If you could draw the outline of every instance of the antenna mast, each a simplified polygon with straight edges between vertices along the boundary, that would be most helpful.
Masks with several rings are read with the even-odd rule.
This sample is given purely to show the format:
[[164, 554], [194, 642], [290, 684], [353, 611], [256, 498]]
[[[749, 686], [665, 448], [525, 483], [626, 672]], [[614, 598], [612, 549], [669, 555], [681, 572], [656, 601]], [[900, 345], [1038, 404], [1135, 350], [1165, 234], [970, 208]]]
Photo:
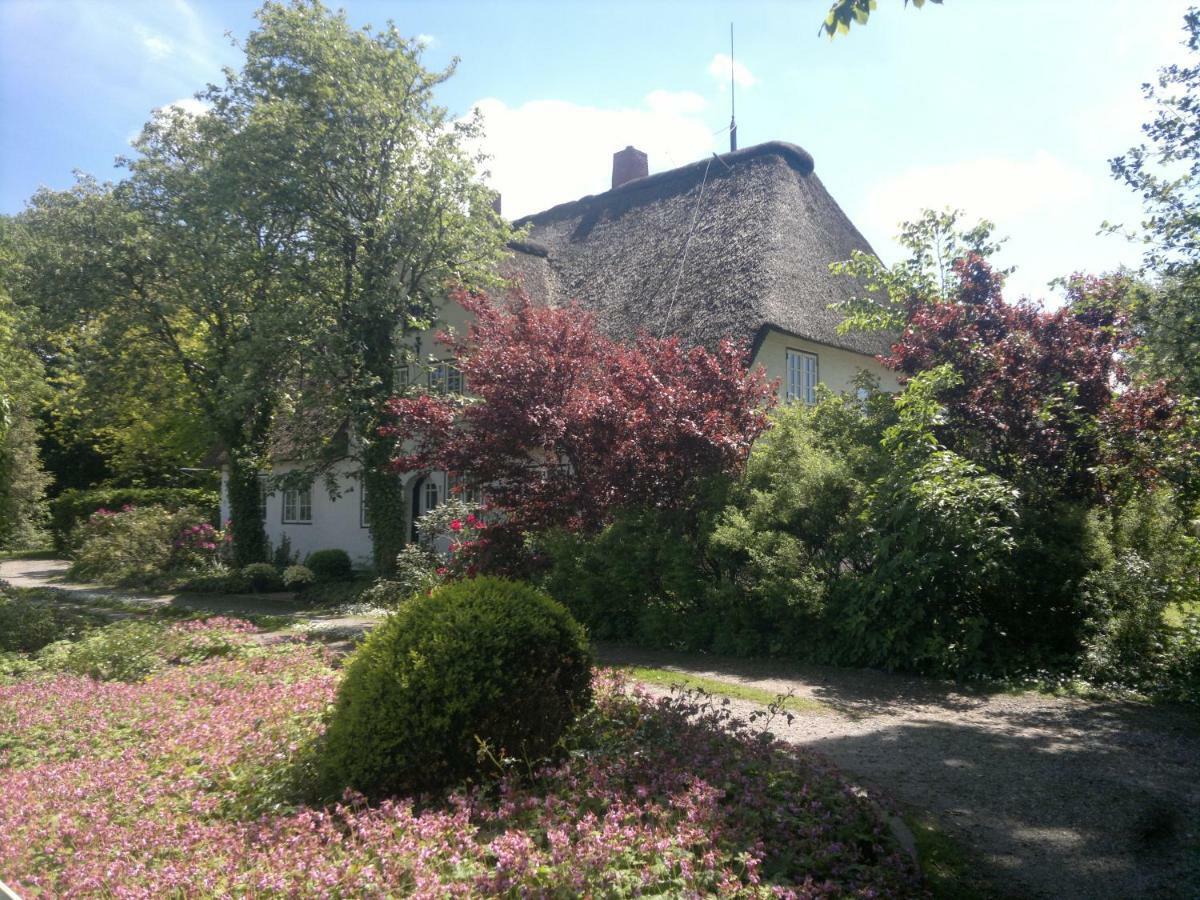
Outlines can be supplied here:
[[734, 36], [733, 21], [730, 22], [730, 56], [731, 78], [731, 111], [730, 134], [730, 152], [737, 151], [736, 101], [735, 89]]

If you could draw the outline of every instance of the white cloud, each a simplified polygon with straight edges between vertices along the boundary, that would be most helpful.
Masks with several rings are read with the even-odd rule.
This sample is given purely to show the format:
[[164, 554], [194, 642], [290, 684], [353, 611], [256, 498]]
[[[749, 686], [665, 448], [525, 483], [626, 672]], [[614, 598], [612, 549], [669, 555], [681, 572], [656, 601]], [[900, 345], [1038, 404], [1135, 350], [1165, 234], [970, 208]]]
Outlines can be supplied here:
[[732, 69], [732, 78], [736, 85], [749, 88], [757, 84], [760, 80], [743, 64], [735, 61], [728, 55], [719, 52], [712, 59], [708, 67], [709, 72], [718, 82], [721, 90], [725, 90], [730, 82]]
[[162, 107], [163, 110], [177, 110], [192, 116], [201, 116], [206, 114], [210, 108], [209, 104], [193, 97], [184, 97], [171, 102]]
[[708, 105], [708, 101], [701, 95], [690, 91], [673, 92], [659, 89], [651, 92], [645, 99], [646, 104], [652, 112], [664, 115], [689, 115], [703, 112]]
[[172, 54], [173, 46], [171, 41], [139, 25], [135, 27], [135, 31], [141, 41], [142, 45], [147, 51], [153, 60], [162, 60]]
[[415, 39], [416, 43], [423, 48], [429, 48], [434, 46], [437, 42], [434, 35], [423, 33], [419, 33]]
[[1051, 279], [1076, 271], [1106, 271], [1127, 260], [1127, 250], [1119, 240], [1095, 238], [1097, 224], [1107, 216], [1103, 208], [1113, 190], [1103, 172], [1074, 168], [1043, 149], [1026, 158], [986, 158], [913, 168], [869, 187], [852, 216], [885, 261], [899, 260], [905, 253], [893, 240], [900, 222], [915, 219], [922, 209], [958, 208], [964, 211], [966, 225], [985, 217], [996, 224], [996, 236], [1012, 238], [998, 256], [998, 265], [1018, 267], [1007, 283], [1006, 296], [1046, 298], [1052, 305], [1060, 301], [1045, 287]]
[[874, 186], [867, 191], [865, 203], [866, 224], [893, 235], [899, 222], [914, 218], [922, 208], [940, 209], [947, 206], [964, 210], [969, 217], [990, 219], [999, 222], [1038, 212], [1053, 211], [1087, 198], [1094, 188], [1093, 179], [1047, 152], [1039, 150], [1027, 159], [985, 158], [947, 164], [911, 168]]
[[495, 97], [482, 99], [474, 105], [484, 116], [485, 136], [481, 149], [491, 157], [489, 184], [502, 193], [504, 214], [512, 219], [587, 195], [608, 190], [611, 185], [612, 154], [630, 144], [647, 153], [651, 172], [673, 168], [704, 157], [714, 149], [711, 128], [702, 118], [703, 98], [689, 92], [653, 91], [642, 107], [619, 109], [591, 107], [558, 100], [533, 100], [512, 108]]

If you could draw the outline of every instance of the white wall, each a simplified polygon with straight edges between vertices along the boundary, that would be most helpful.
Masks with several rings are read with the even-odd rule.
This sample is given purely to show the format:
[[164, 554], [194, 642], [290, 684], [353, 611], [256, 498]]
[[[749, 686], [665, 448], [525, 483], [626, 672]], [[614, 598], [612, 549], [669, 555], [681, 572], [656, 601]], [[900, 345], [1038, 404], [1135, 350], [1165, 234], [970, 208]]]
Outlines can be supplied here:
[[771, 330], [764, 338], [754, 358], [754, 364], [762, 364], [769, 380], [779, 379], [779, 396], [782, 401], [786, 387], [786, 358], [788, 349], [815, 354], [818, 359], [818, 380], [834, 391], [846, 391], [851, 389], [851, 383], [859, 370], [866, 370], [880, 379], [881, 387], [887, 391], [899, 391], [899, 383], [894, 372], [886, 368], [873, 357], [799, 338], [781, 331]]
[[[358, 464], [350, 459], [335, 464], [334, 469], [339, 495], [331, 498], [323, 478], [318, 478], [312, 486], [312, 521], [308, 524], [283, 522], [283, 491], [279, 488], [267, 497], [266, 507], [265, 530], [273, 550], [280, 545], [285, 535], [289, 538], [292, 552], [298, 554], [300, 563], [313, 550], [337, 548], [346, 550], [356, 568], [368, 568], [372, 561], [372, 548], [369, 530], [360, 523], [361, 484], [356, 476]], [[229, 518], [225, 475], [223, 475], [221, 511], [223, 522]], [[298, 463], [276, 463], [273, 474], [284, 474], [297, 468]]]

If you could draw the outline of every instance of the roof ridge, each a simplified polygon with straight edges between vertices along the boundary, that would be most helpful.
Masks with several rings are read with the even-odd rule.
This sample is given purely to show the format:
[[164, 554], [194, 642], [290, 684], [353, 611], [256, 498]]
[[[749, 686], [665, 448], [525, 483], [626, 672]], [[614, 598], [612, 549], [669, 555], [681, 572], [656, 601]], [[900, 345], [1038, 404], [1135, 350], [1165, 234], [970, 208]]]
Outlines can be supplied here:
[[[586, 195], [519, 218], [512, 222], [514, 227], [564, 216], [581, 206], [588, 205], [595, 201], [658, 188], [672, 181], [689, 179], [693, 176], [699, 177], [712, 160], [709, 156], [683, 166], [635, 179], [604, 192]], [[782, 158], [802, 175], [812, 174], [815, 167], [813, 157], [800, 146], [784, 141], [769, 141], [723, 154], [712, 154], [729, 169], [736, 165], [763, 156], [776, 156]]]

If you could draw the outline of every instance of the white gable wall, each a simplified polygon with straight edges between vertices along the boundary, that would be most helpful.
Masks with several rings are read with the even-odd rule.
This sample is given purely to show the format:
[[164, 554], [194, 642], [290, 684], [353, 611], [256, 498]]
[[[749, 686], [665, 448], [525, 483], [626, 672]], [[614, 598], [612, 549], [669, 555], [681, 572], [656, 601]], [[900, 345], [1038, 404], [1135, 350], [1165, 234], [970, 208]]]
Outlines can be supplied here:
[[[358, 465], [353, 459], [335, 463], [333, 468], [339, 496], [331, 498], [323, 478], [318, 478], [312, 485], [311, 523], [283, 523], [283, 491], [279, 488], [267, 497], [264, 527], [273, 550], [279, 547], [285, 534], [290, 541], [291, 550], [302, 564], [307, 555], [316, 550], [338, 548], [346, 550], [356, 568], [367, 568], [371, 566], [372, 550], [370, 534], [360, 518], [361, 484], [357, 477]], [[229, 519], [225, 474], [222, 478], [222, 522]], [[284, 474], [299, 467], [297, 463], [276, 463], [274, 474]]]

